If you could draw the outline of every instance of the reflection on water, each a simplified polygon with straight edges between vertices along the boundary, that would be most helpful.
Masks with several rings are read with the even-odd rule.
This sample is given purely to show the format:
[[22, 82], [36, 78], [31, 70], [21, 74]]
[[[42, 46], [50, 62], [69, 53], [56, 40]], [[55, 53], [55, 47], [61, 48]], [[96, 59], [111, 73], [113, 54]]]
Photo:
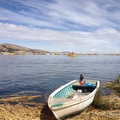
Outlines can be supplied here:
[[42, 95], [49, 94], [60, 86], [74, 79], [79, 79], [79, 75], [82, 73], [85, 77], [85, 79], [94, 79], [102, 81], [100, 82], [110, 81], [114, 80], [120, 73], [120, 65], [119, 60], [120, 62], [120, 56], [79, 56], [75, 58], [71, 58], [66, 56], [49, 56], [35, 55], [11, 56], [7, 56], [3, 55], [5, 56], [0, 56], [0, 97], [18, 94], [37, 95]]

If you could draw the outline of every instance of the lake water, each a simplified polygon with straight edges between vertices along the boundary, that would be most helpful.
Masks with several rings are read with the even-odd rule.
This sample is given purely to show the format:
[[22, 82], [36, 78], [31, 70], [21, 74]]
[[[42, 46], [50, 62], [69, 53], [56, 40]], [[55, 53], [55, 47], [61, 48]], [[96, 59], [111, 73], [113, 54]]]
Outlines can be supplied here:
[[113, 81], [119, 74], [120, 76], [120, 56], [79, 56], [75, 58], [73, 58], [65, 56], [60, 56], [40, 55], [17, 55], [13, 56], [1, 55], [0, 58], [0, 97], [4, 97], [12, 95], [25, 95], [23, 94], [32, 95], [42, 95], [49, 94], [59, 87], [60, 86], [70, 81], [75, 79], [79, 79], [79, 75], [82, 74], [84, 75], [85, 79], [91, 79], [100, 80], [100, 82]]

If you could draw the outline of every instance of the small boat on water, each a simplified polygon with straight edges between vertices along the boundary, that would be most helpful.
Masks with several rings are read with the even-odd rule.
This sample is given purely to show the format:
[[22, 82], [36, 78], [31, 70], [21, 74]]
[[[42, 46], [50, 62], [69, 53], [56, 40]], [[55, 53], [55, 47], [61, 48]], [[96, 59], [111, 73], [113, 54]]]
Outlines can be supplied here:
[[70, 57], [77, 57], [78, 55], [77, 54], [72, 52], [73, 53], [68, 53], [67, 56]]
[[74, 80], [60, 87], [51, 94], [48, 99], [48, 105], [50, 109], [53, 113], [57, 119], [61, 120], [66, 118], [72, 115], [79, 113], [79, 112], [84, 110], [86, 108], [93, 102], [96, 92], [99, 88], [100, 84], [100, 82], [95, 80], [86, 80], [88, 81], [83, 84], [85, 85], [80, 85], [79, 80]]

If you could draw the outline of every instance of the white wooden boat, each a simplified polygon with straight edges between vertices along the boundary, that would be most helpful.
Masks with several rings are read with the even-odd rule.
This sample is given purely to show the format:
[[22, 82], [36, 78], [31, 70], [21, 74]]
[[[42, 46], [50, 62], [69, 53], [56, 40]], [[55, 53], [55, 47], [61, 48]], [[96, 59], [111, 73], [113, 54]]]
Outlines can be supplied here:
[[87, 81], [84, 85], [80, 85], [78, 80], [74, 80], [62, 86], [56, 90], [49, 96], [48, 101], [48, 105], [50, 109], [58, 120], [63, 119], [70, 116], [78, 113], [88, 107], [93, 101], [97, 90], [99, 89], [100, 83], [99, 81], [91, 80], [87, 80]]

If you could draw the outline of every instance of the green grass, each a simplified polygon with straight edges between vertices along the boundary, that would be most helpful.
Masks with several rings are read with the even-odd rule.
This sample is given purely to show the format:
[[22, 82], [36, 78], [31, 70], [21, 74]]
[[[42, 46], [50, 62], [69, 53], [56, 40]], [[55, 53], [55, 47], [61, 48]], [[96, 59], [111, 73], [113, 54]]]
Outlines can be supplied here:
[[118, 76], [113, 82], [109, 83], [108, 83], [106, 87], [110, 89], [115, 90], [120, 96], [120, 76]]
[[[94, 100], [92, 104], [93, 107], [96, 108], [104, 110], [114, 109], [115, 105], [114, 107], [114, 103], [117, 101], [112, 101], [115, 99], [113, 95], [112, 95], [108, 97], [107, 95], [101, 94], [103, 93], [99, 90], [101, 89], [99, 89], [95, 96]], [[110, 89], [111, 90], [115, 90], [118, 94], [119, 96], [120, 94], [120, 76], [119, 76], [112, 82], [110, 82], [106, 84], [106, 88]]]
[[95, 108], [104, 110], [108, 110], [112, 108], [112, 105], [108, 102], [110, 101], [105, 100], [104, 97], [104, 96], [100, 90], [96, 93], [93, 103], [92, 102], [92, 106]]

